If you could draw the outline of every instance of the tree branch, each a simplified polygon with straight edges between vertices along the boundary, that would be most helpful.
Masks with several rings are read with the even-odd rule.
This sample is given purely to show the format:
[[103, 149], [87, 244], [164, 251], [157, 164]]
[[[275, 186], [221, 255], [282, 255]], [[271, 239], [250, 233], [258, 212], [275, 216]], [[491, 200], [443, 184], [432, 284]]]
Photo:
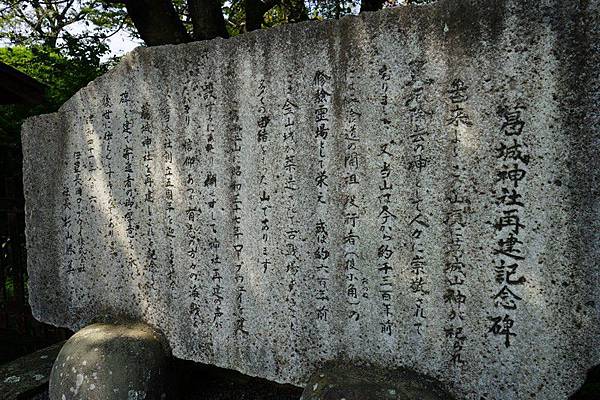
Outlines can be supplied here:
[[[31, 21], [29, 16], [24, 13], [20, 8], [15, 8], [16, 12], [19, 17], [32, 29], [36, 32], [42, 37], [43, 37], [47, 34], [43, 30], [41, 25], [41, 21], [40, 17], [36, 22]], [[37, 15], [37, 11], [36, 9], [36, 13]]]
[[68, 12], [71, 8], [73, 6], [74, 0], [69, 0], [71, 1], [68, 1], [63, 9], [60, 13], [60, 20], [64, 20]]

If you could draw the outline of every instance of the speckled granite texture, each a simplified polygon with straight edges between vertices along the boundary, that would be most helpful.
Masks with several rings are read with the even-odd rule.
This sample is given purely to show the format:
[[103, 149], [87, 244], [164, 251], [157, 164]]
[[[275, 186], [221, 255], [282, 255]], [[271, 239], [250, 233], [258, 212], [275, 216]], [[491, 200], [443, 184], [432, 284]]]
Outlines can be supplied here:
[[456, 397], [470, 399], [564, 399], [582, 383], [587, 369], [599, 362], [599, 220], [597, 188], [599, 166], [599, 2], [504, 1], [443, 1], [429, 5], [394, 9], [330, 22], [287, 25], [230, 39], [134, 50], [113, 70], [76, 94], [57, 113], [30, 119], [23, 128], [30, 300], [37, 319], [77, 330], [99, 314], [123, 315], [148, 322], [164, 332], [176, 356], [229, 368], [280, 382], [304, 384], [312, 372], [327, 360], [413, 369], [442, 381]]

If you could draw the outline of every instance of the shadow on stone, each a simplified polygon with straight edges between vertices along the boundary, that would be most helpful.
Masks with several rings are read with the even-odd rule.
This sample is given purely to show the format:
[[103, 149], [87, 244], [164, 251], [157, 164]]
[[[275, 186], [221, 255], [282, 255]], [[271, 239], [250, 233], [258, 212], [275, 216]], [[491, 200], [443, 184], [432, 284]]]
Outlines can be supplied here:
[[236, 400], [240, 399], [249, 400], [298, 400], [302, 392], [301, 388], [287, 384], [281, 384], [260, 378], [246, 375], [236, 371], [190, 361], [175, 359], [173, 365], [175, 373], [173, 398], [179, 400]]
[[300, 400], [337, 400], [341, 399], [350, 400], [449, 400], [453, 399], [442, 387], [440, 383], [431, 378], [405, 369], [387, 370], [374, 367], [367, 367], [327, 364], [324, 368], [313, 374], [305, 388]]
[[[169, 362], [169, 369], [167, 399], [188, 400], [299, 400], [304, 389], [291, 385], [280, 384], [268, 380], [249, 376], [233, 370], [173, 358]], [[409, 371], [391, 372], [376, 373], [367, 368], [343, 367], [324, 369], [315, 373], [306, 387], [303, 399], [368, 399], [374, 398], [381, 399], [439, 399], [450, 398], [436, 381]], [[8, 399], [48, 400], [48, 387], [44, 380], [34, 381], [42, 375], [48, 375], [52, 362], [58, 353], [59, 344], [32, 354], [0, 368], [0, 393]], [[584, 384], [569, 400], [597, 400], [600, 392], [600, 365], [589, 370]], [[406, 387], [406, 381], [410, 389], [408, 393], [398, 391], [397, 385]], [[35, 368], [28, 360], [35, 360]], [[27, 381], [27, 377], [31, 377], [32, 384]], [[424, 394], [418, 391], [413, 389], [423, 390]], [[50, 365], [42, 366], [49, 361]]]
[[600, 365], [598, 365], [588, 370], [585, 382], [582, 386], [574, 395], [570, 397], [570, 400], [596, 400], [600, 398]]

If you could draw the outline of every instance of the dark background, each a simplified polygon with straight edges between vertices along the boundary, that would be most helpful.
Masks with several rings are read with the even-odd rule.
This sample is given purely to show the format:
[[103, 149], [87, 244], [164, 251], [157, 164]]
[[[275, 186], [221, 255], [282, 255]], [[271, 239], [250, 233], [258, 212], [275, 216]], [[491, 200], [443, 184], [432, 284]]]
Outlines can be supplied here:
[[24, 204], [22, 178], [22, 158], [21, 149], [15, 145], [0, 145], [0, 365], [16, 358], [70, 337], [70, 331], [57, 328], [37, 322], [32, 316], [27, 297], [27, 282], [24, 222]]

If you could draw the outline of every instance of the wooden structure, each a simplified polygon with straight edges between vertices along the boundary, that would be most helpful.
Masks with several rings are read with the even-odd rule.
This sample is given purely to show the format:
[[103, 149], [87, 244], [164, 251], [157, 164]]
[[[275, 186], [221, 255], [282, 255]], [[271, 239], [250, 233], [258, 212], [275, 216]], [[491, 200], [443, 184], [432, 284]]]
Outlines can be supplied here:
[[38, 104], [44, 101], [45, 86], [29, 76], [6, 64], [0, 62], [0, 104]]

